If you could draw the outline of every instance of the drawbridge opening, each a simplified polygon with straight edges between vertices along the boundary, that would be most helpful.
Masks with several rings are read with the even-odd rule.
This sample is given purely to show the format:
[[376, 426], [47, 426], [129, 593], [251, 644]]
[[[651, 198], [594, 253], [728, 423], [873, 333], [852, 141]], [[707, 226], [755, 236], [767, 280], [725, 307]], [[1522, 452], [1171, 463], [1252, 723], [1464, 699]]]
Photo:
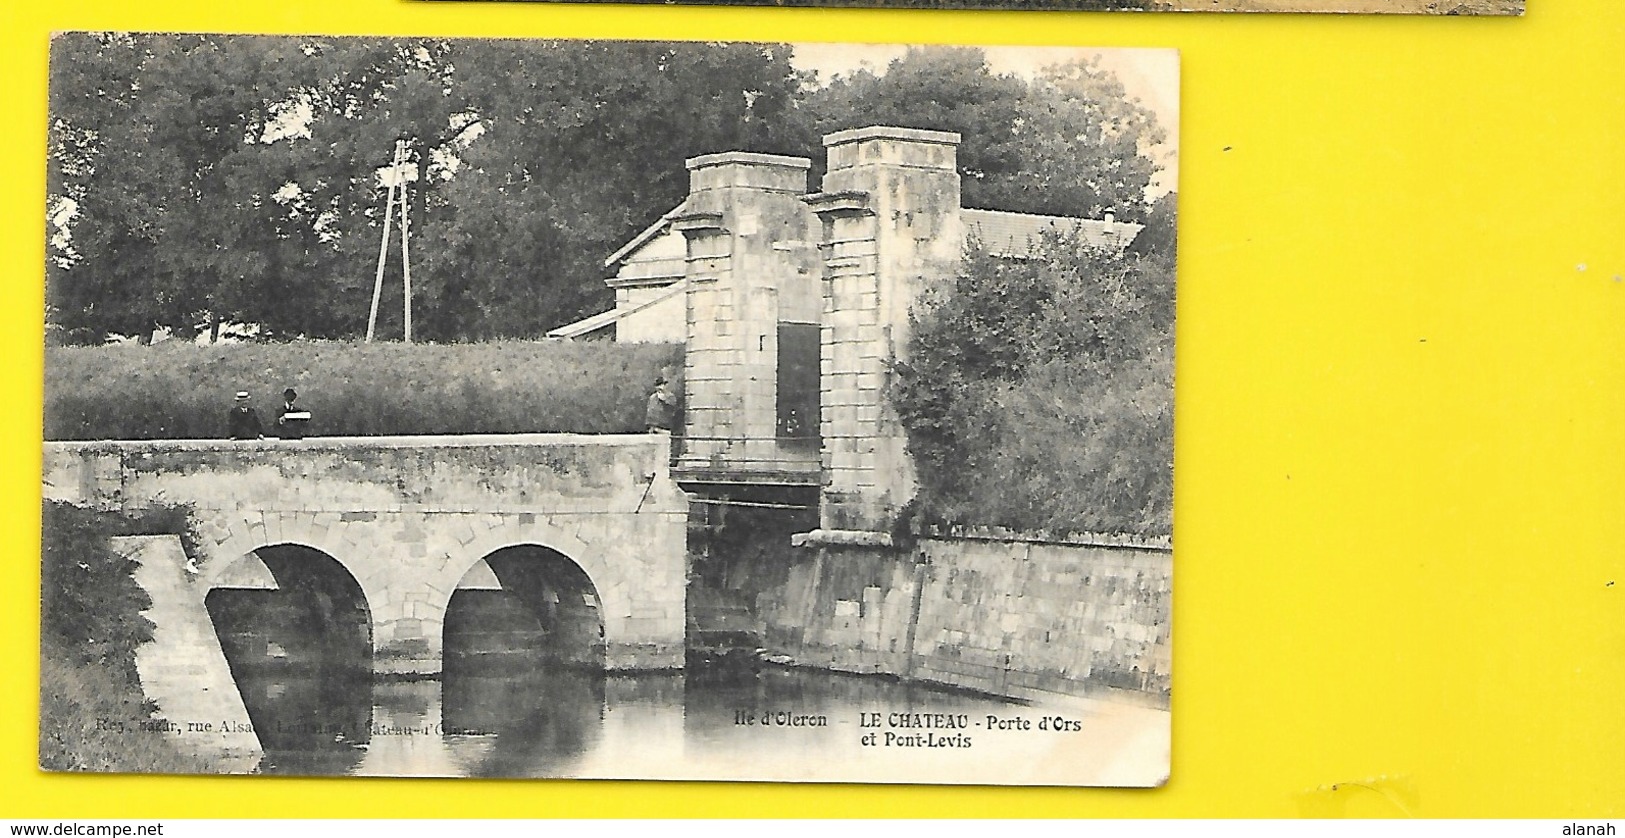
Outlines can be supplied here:
[[242, 558], [222, 576], [226, 584], [208, 592], [204, 602], [270, 769], [320, 772], [356, 759], [355, 745], [366, 744], [371, 726], [372, 620], [363, 590], [353, 576], [332, 556], [304, 545], [284, 544], [261, 548]]
[[793, 569], [811, 560], [812, 551], [792, 547], [792, 536], [818, 528], [819, 490], [815, 487], [744, 487], [696, 486], [688, 518], [689, 579], [687, 592], [686, 647], [688, 662], [749, 653], [768, 645], [764, 615], [757, 610], [764, 594], [785, 589]]

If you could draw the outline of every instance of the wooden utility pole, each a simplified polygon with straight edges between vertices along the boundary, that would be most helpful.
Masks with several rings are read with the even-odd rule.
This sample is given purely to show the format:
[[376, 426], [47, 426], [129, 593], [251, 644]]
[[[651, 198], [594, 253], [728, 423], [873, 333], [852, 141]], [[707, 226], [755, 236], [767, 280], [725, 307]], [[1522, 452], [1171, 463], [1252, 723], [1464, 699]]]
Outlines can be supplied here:
[[405, 179], [403, 175], [401, 185], [400, 203], [401, 207], [401, 240], [403, 267], [403, 287], [404, 343], [412, 343], [412, 295], [409, 250], [409, 216], [408, 212], [409, 202], [406, 192]]
[[407, 142], [404, 138], [396, 141], [393, 159], [386, 176], [388, 189], [386, 203], [386, 210], [365, 341], [369, 343], [373, 341], [380, 303], [395, 206], [399, 202], [401, 217], [401, 241], [403, 265], [404, 312], [404, 342], [412, 342], [411, 289], [408, 241], [409, 233], [408, 205], [404, 167], [406, 161]]

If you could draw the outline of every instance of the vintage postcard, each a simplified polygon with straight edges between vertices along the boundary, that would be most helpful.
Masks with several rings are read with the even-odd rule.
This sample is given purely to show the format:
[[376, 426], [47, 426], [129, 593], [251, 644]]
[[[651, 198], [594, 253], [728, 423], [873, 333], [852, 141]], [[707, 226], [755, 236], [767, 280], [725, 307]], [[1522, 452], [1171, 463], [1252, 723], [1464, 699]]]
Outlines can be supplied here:
[[64, 33], [51, 46], [40, 766], [55, 771], [1158, 786], [1170, 771], [1172, 426], [1179, 71], [1174, 51], [809, 44], [526, 41]]
[[889, 8], [978, 9], [1045, 11], [1176, 11], [1390, 14], [1475, 15], [1522, 15], [1526, 0], [555, 0], [559, 2], [605, 2], [690, 3], [719, 5], [850, 6]]

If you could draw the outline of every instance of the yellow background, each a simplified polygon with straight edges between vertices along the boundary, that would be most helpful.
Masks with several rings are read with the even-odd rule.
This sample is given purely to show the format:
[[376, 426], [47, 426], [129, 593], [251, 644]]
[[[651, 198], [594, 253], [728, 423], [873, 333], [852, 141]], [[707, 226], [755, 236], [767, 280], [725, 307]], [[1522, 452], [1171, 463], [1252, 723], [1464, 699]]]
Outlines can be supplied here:
[[[130, 0], [7, 0], [0, 24], [3, 284], [0, 324], [7, 389], [0, 463], [5, 715], [0, 732], [0, 817], [725, 815], [974, 816], [1399, 815], [1625, 817], [1625, 233], [1625, 1], [1533, 0], [1523, 19], [742, 9], [332, 0], [137, 2]], [[1156, 791], [731, 784], [53, 776], [35, 770], [38, 490], [47, 32], [83, 28], [252, 32], [934, 42], [1179, 47], [1184, 61], [1177, 399], [1174, 747], [1172, 782]]]

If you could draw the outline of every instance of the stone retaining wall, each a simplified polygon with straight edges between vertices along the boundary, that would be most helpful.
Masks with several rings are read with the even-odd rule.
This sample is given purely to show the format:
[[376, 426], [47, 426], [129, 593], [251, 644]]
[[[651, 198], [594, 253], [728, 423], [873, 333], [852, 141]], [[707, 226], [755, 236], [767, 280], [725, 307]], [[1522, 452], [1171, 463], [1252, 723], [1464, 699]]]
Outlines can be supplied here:
[[1171, 552], [1165, 542], [1120, 538], [1051, 540], [1003, 533], [971, 537], [941, 536], [924, 538], [910, 551], [890, 547], [818, 546], [790, 552], [794, 562], [785, 585], [758, 596], [768, 644], [802, 663], [846, 671], [887, 673], [1019, 698], [1051, 694], [1082, 695], [1108, 692], [1146, 704], [1167, 707], [1171, 682]]

